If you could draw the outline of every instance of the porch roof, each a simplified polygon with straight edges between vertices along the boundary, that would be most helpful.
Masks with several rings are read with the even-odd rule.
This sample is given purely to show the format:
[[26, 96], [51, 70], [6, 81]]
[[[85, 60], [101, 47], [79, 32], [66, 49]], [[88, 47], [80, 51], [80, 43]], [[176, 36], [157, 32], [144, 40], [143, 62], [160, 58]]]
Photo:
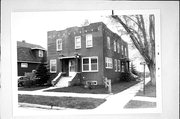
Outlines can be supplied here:
[[80, 57], [74, 56], [67, 56], [65, 57], [57, 57], [60, 59], [69, 59], [78, 58]]
[[130, 63], [130, 59], [128, 57], [125, 57], [120, 59], [122, 61], [129, 61]]

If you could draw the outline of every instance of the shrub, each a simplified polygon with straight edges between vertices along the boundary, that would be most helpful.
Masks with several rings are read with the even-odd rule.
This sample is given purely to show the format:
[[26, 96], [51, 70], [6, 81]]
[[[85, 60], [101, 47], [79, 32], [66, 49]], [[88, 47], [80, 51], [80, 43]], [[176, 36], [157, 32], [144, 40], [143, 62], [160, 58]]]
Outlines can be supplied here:
[[128, 82], [134, 80], [135, 80], [135, 79], [130, 72], [122, 72], [120, 76], [120, 81], [124, 81]]
[[28, 87], [29, 88], [35, 85], [35, 82], [32, 80], [28, 80], [24, 81], [24, 87]]
[[37, 82], [39, 85], [43, 85], [47, 83], [50, 78], [50, 74], [46, 64], [45, 65], [45, 60], [46, 59], [42, 58], [41, 62], [38, 66], [36, 70], [37, 72], [36, 71], [36, 76], [38, 79], [37, 78]]

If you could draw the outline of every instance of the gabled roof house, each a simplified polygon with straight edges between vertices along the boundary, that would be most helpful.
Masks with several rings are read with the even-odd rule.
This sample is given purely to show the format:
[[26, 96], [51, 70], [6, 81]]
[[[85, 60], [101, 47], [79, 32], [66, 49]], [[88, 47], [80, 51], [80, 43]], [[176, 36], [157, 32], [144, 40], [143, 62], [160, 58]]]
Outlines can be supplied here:
[[34, 44], [28, 43], [24, 41], [17, 41], [17, 58], [18, 72], [18, 76], [24, 76], [25, 74], [25, 72], [32, 72], [32, 70], [35, 70], [38, 65], [41, 61], [42, 58], [45, 58], [46, 60], [46, 52], [45, 48], [42, 47], [42, 46]]

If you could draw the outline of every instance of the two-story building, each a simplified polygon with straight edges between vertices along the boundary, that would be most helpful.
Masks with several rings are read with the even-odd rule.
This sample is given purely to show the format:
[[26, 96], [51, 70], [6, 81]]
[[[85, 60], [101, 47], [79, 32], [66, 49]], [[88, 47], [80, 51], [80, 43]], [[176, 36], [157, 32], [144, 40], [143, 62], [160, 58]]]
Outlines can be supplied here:
[[[75, 77], [79, 74], [85, 83], [90, 82], [96, 85], [103, 85], [103, 81], [104, 77], [106, 77], [114, 82], [121, 79], [119, 79], [121, 72], [129, 71], [128, 47], [127, 42], [123, 41], [121, 37], [115, 33], [114, 33], [102, 22], [98, 22], [96, 23], [92, 23], [87, 26], [66, 28], [68, 29], [57, 31], [48, 31], [48, 61], [50, 65], [50, 72], [55, 78], [58, 85], [63, 87], [63, 83], [67, 81], [70, 82], [65, 86], [68, 86], [74, 78], [63, 78], [66, 77]], [[61, 76], [60, 71], [65, 75]], [[78, 80], [77, 78], [73, 80]]]
[[18, 76], [24, 76], [26, 72], [32, 72], [32, 70], [36, 70], [37, 66], [41, 63], [41, 59], [43, 58], [47, 59], [47, 55], [46, 51], [42, 46], [34, 44], [31, 44], [24, 41], [17, 41], [17, 60], [18, 72]]

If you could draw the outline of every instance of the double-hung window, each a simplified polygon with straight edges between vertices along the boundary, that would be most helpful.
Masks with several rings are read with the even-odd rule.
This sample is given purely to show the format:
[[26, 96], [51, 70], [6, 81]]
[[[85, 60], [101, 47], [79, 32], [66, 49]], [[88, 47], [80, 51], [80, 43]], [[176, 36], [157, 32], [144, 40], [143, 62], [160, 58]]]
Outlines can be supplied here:
[[75, 49], [80, 49], [81, 47], [81, 36], [76, 36], [75, 39]]
[[127, 51], [125, 46], [125, 50], [124, 53], [125, 51], [125, 56], [127, 56]]
[[62, 39], [57, 39], [56, 42], [56, 47], [57, 51], [63, 50], [62, 49]]
[[110, 49], [111, 49], [111, 47], [110, 44], [111, 46], [110, 41], [110, 37], [108, 35], [107, 40], [107, 48]]
[[97, 72], [98, 70], [98, 57], [83, 57], [82, 60], [82, 71], [85, 72]]
[[115, 72], [117, 72], [117, 59], [114, 59], [114, 62]]
[[116, 41], [114, 41], [114, 52], [116, 52]]
[[120, 73], [121, 69], [120, 60], [118, 60], [118, 70]]
[[117, 52], [120, 53], [120, 47], [118, 41], [117, 44]]
[[51, 61], [50, 59], [50, 73], [56, 73], [57, 69], [57, 64], [56, 59], [52, 59]]
[[86, 48], [93, 47], [93, 39], [92, 34], [87, 34], [86, 37]]
[[105, 67], [109, 69], [112, 69], [113, 67], [112, 58], [106, 57], [105, 58]]
[[121, 49], [122, 55], [124, 55], [123, 45], [122, 44]]

